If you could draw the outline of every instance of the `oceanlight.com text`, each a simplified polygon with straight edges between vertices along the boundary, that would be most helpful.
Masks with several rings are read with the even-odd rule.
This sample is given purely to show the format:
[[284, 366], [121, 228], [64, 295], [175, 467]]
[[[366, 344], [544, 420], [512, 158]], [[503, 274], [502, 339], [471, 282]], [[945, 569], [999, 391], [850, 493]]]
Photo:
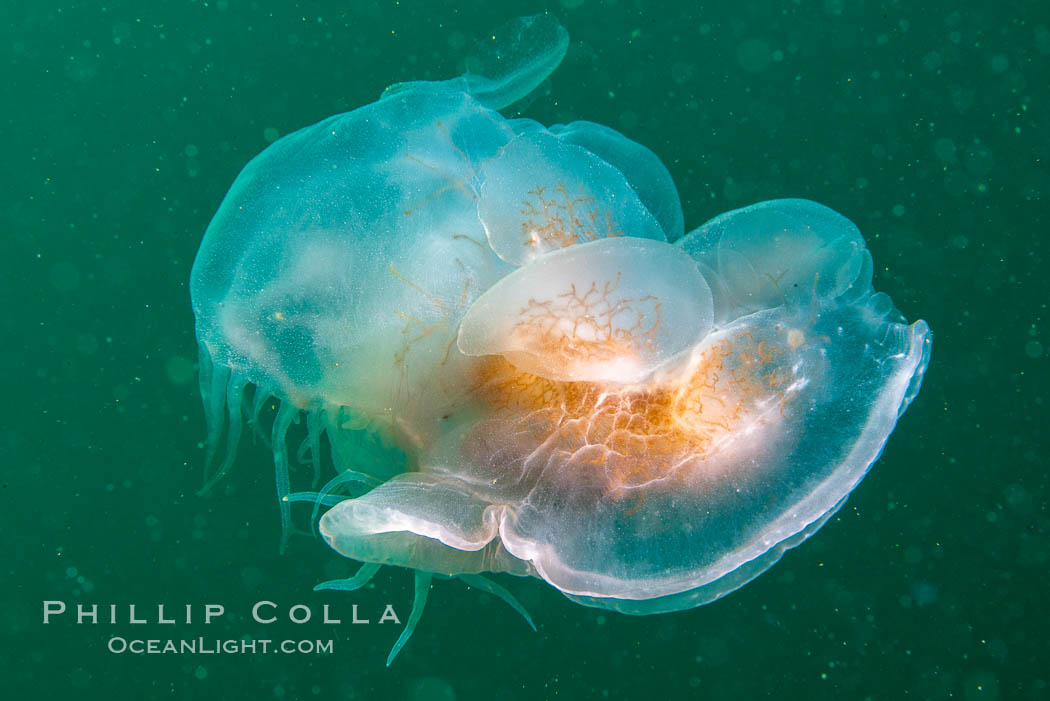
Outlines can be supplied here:
[[115, 636], [108, 640], [106, 649], [115, 654], [185, 654], [202, 655], [227, 654], [332, 654], [334, 650], [334, 640], [285, 640], [277, 641], [266, 639], [211, 639], [200, 637], [192, 639], [131, 639]]

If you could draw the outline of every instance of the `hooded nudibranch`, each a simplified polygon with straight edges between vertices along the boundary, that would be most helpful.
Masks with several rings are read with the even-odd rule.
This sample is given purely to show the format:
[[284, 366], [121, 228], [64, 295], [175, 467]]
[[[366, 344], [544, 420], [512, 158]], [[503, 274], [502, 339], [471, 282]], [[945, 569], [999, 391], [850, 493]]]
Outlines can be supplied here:
[[[452, 577], [499, 596], [529, 617], [508, 591], [481, 572], [539, 577], [579, 603], [636, 615], [674, 611], [709, 603], [755, 578], [834, 515], [879, 456], [898, 419], [916, 395], [929, 359], [931, 335], [923, 320], [908, 326], [887, 295], [872, 290], [872, 260], [858, 229], [842, 215], [811, 201], [784, 198], [730, 211], [685, 235], [679, 196], [667, 170], [652, 152], [609, 128], [585, 121], [547, 128], [531, 119], [506, 119], [497, 111], [528, 96], [559, 65], [569, 38], [555, 18], [543, 15], [516, 20], [481, 45], [466, 74], [450, 81], [396, 84], [371, 104], [302, 129], [273, 143], [242, 170], [209, 226], [192, 270], [192, 289], [213, 483], [230, 468], [244, 421], [256, 424], [262, 406], [276, 404], [271, 434], [282, 523], [288, 532], [292, 501], [313, 501], [321, 535], [338, 553], [364, 563], [357, 575], [317, 586], [349, 590], [365, 584], [383, 564], [415, 570], [417, 600], [388, 665], [419, 621], [433, 574]], [[319, 491], [291, 492], [291, 463], [312, 464], [315, 480], [329, 460], [336, 475]], [[289, 458], [288, 428], [305, 417], [305, 436], [295, 462]]]

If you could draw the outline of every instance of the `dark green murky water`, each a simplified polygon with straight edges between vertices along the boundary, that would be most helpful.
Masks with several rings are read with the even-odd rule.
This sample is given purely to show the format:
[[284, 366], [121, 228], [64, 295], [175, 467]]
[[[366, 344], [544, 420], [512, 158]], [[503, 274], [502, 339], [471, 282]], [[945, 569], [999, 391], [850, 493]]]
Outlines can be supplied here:
[[[756, 581], [718, 603], [683, 613], [637, 618], [581, 608], [538, 581], [509, 581], [540, 626], [535, 635], [503, 603], [450, 582], [437, 582], [416, 635], [389, 671], [382, 663], [399, 627], [377, 622], [387, 603], [407, 616], [412, 588], [405, 572], [384, 569], [371, 588], [353, 595], [314, 594], [312, 584], [354, 571], [318, 539], [300, 538], [281, 556], [269, 451], [246, 445], [235, 470], [213, 495], [201, 498], [203, 422], [195, 379], [196, 350], [186, 281], [203, 230], [240, 167], [278, 135], [375, 99], [390, 82], [453, 76], [474, 38], [515, 15], [540, 11], [543, 3], [268, 3], [219, 0], [207, 2], [61, 4], [6, 2], [0, 15], [3, 123], [0, 224], [4, 239], [3, 361], [7, 408], [0, 430], [4, 559], [0, 616], [0, 673], [6, 698], [122, 698], [429, 699], [635, 698], [1040, 699], [1050, 696], [1047, 577], [1050, 542], [1048, 468], [1048, 252], [1050, 11], [1045, 3], [879, 3], [856, 0], [668, 4], [566, 0], [549, 4], [573, 36], [569, 56], [527, 114], [545, 123], [587, 119], [608, 124], [652, 148], [666, 162], [681, 192], [688, 229], [718, 213], [764, 199], [797, 195], [828, 204], [860, 225], [876, 263], [875, 282], [910, 319], [925, 318], [935, 332], [933, 358], [922, 393], [896, 429], [881, 460], [843, 509], [821, 532]], [[331, 641], [331, 653], [137, 654], [110, 652], [110, 638]], [[252, 605], [264, 600], [277, 603], [275, 624], [252, 621]], [[99, 623], [75, 624], [76, 604], [100, 604]], [[47, 600], [64, 601], [71, 612], [42, 624]], [[180, 621], [191, 603], [194, 623], [159, 624], [156, 604]], [[311, 606], [310, 623], [288, 623], [289, 607]], [[226, 615], [204, 626], [204, 605], [223, 605]], [[372, 625], [352, 625], [352, 603]], [[324, 603], [342, 624], [321, 623]], [[148, 623], [128, 624], [128, 604]], [[118, 624], [108, 624], [110, 603], [118, 605]]]

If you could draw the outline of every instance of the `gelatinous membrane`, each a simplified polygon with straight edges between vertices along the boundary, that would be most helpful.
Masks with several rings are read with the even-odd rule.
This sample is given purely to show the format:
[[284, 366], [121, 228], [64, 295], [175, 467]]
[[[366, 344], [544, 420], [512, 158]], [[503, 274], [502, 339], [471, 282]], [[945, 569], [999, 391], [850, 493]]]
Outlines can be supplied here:
[[493, 109], [501, 109], [524, 98], [548, 78], [561, 62], [569, 47], [569, 36], [563, 26], [551, 14], [541, 14], [513, 20], [480, 41], [467, 61], [467, 72], [462, 78], [466, 91], [483, 104]]
[[[520, 99], [547, 77], [564, 55], [568, 37], [552, 16], [520, 19], [490, 41], [470, 74], [454, 80], [397, 84], [374, 103], [281, 138], [244, 168], [206, 232], [191, 278], [214, 482], [233, 462], [243, 418], [261, 435], [259, 413], [268, 413], [282, 521], [288, 532], [293, 502], [311, 504], [322, 535], [337, 552], [364, 563], [358, 575], [318, 586], [349, 590], [364, 585], [383, 564], [416, 569], [416, 603], [390, 660], [411, 636], [434, 576], [452, 576], [523, 609], [507, 590], [481, 576], [485, 571], [539, 577], [583, 604], [637, 614], [684, 609], [718, 598], [759, 574], [827, 521], [876, 460], [901, 413], [916, 395], [929, 358], [930, 332], [923, 321], [908, 326], [887, 296], [871, 289], [872, 260], [855, 225], [831, 209], [803, 200], [777, 200], [723, 214], [684, 237], [680, 200], [669, 175], [654, 153], [610, 129], [582, 121], [552, 128], [492, 111]], [[315, 487], [293, 493], [291, 472], [298, 463], [309, 465]], [[305, 436], [296, 452], [287, 446], [298, 422]], [[329, 462], [336, 471], [322, 487], [320, 479]]]
[[[573, 245], [610, 237], [628, 236], [666, 240], [666, 233], [625, 180], [623, 173], [584, 148], [544, 131], [531, 130], [517, 136], [482, 166], [479, 175], [482, 184], [477, 209], [491, 248], [504, 260], [515, 265], [520, 265], [551, 251]], [[535, 185], [538, 173], [545, 173], [545, 184]]]
[[663, 363], [704, 337], [711, 326], [712, 308], [710, 289], [691, 258], [679, 249], [662, 242], [627, 237], [602, 239], [552, 252], [515, 271], [488, 289], [471, 307], [461, 323], [458, 339], [459, 350], [470, 356], [501, 355], [520, 370], [549, 379], [630, 383], [642, 381]]
[[872, 262], [859, 230], [852, 222], [827, 207], [807, 200], [785, 199], [763, 202], [723, 214], [713, 219], [677, 243], [697, 261], [707, 277], [720, 283], [716, 316], [719, 320], [748, 311], [766, 309], [784, 303], [800, 303], [807, 297], [843, 297], [851, 287], [856, 291], [854, 297], [870, 293]]
[[[569, 45], [568, 33], [552, 14], [541, 14], [513, 19], [478, 42], [466, 62], [467, 72], [462, 76], [442, 82], [448, 89], [469, 94], [481, 105], [494, 110], [504, 109], [525, 98], [545, 81], [563, 60]], [[405, 90], [411, 90], [427, 84], [421, 81], [394, 84], [385, 91], [384, 96], [390, 96]]]
[[[628, 139], [618, 132], [603, 125], [585, 121], [575, 121], [567, 125], [553, 125], [549, 131], [565, 142], [583, 147], [622, 172], [647, 209], [656, 219], [669, 240], [674, 241], [684, 234], [684, 221], [680, 201], [670, 173], [656, 155], [646, 147]], [[632, 237], [642, 234], [631, 232]]]

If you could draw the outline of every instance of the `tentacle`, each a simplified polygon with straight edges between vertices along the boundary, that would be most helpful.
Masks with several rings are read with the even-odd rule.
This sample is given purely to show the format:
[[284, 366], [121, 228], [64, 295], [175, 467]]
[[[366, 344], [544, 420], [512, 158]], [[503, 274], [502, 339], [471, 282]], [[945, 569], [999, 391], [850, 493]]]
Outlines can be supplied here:
[[389, 667], [400, 651], [412, 636], [416, 626], [422, 615], [425, 606], [431, 583], [432, 575], [429, 573], [416, 571], [415, 576], [414, 598], [412, 609], [405, 626], [390, 652], [385, 665]]
[[319, 497], [315, 503], [311, 516], [311, 531], [316, 530], [315, 525], [319, 517], [319, 511], [323, 501], [328, 497], [331, 491], [344, 484], [355, 482], [360, 482], [373, 487], [380, 485], [381, 481], [363, 473], [356, 471], [347, 469], [339, 473], [325, 484], [318, 494]]
[[288, 428], [299, 413], [298, 408], [288, 401], [282, 401], [272, 427], [272, 444], [275, 468], [275, 478], [281, 522], [281, 532], [280, 553], [285, 553], [291, 526], [291, 518], [290, 503], [286, 498], [290, 491], [290, 484], [288, 452], [286, 437]]
[[381, 569], [381, 565], [374, 563], [363, 563], [356, 574], [351, 577], [343, 579], [331, 580], [320, 583], [314, 587], [314, 591], [328, 590], [351, 591], [357, 590], [365, 586], [376, 574]]
[[310, 450], [309, 437], [307, 436], [302, 439], [296, 451], [296, 463], [301, 465], [306, 464], [309, 450]]
[[[246, 381], [242, 378], [232, 374], [225, 387], [225, 401], [227, 412], [226, 424], [227, 422], [226, 449], [222, 462], [214, 473], [197, 493], [200, 495], [205, 494], [226, 475], [235, 460], [239, 444], [243, 423], [242, 408], [244, 392]], [[209, 446], [209, 464], [214, 459], [214, 446]]]
[[260, 440], [268, 447], [270, 446], [269, 438], [264, 434], [259, 426], [259, 420], [263, 407], [267, 400], [271, 398], [274, 393], [265, 387], [260, 386], [256, 386], [254, 392], [252, 405], [247, 418], [247, 422], [252, 430], [252, 437], [253, 441]]
[[320, 536], [316, 526], [319, 517], [320, 507], [325, 506], [333, 506], [351, 497], [344, 495], [331, 493], [341, 485], [356, 482], [364, 483], [370, 487], [378, 486], [382, 481], [363, 473], [348, 469], [341, 472], [324, 485], [319, 492], [295, 492], [284, 496], [284, 502], [314, 502], [314, 507], [311, 514], [311, 533]]
[[198, 374], [207, 430], [205, 464], [205, 482], [208, 477], [207, 470], [213, 463], [223, 431], [226, 417], [225, 409], [227, 386], [230, 376], [230, 369], [214, 362], [205, 343], [199, 343], [199, 370]]
[[349, 498], [344, 495], [334, 494], [326, 495], [316, 492], [293, 492], [284, 497], [284, 500], [292, 503], [301, 502], [312, 502], [319, 506], [333, 506]]
[[478, 574], [462, 574], [457, 577], [470, 586], [495, 596], [501, 599], [522, 616], [533, 631], [537, 630], [535, 625], [529, 613], [519, 601], [506, 589], [500, 585]]
[[307, 436], [306, 441], [308, 442], [311, 461], [313, 469], [313, 480], [311, 485], [315, 490], [320, 482], [321, 472], [321, 462], [320, 439], [323, 428], [322, 420], [324, 409], [319, 407], [314, 410], [307, 413]]

